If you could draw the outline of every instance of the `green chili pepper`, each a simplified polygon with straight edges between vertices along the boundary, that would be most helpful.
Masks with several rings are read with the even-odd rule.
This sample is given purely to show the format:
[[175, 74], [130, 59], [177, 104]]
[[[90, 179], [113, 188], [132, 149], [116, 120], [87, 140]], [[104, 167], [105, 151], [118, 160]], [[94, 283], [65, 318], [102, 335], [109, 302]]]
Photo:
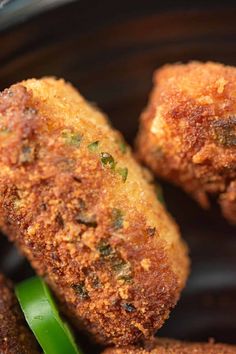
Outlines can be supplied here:
[[45, 354], [82, 354], [81, 350], [77, 348], [74, 338], [68, 326], [62, 319], [59, 314], [56, 304], [48, 287], [42, 279], [38, 277], [34, 277], [24, 281], [16, 286], [15, 292], [27, 322], [42, 348]]

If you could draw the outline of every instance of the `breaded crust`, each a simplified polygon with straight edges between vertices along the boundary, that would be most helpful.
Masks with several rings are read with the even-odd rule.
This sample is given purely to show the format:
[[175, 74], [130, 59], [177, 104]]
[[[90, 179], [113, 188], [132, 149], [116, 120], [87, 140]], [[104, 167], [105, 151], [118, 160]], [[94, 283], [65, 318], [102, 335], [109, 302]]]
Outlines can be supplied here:
[[32, 79], [13, 86], [1, 94], [0, 99], [0, 182], [0, 223], [4, 232], [17, 244], [39, 274], [45, 278], [60, 301], [65, 311], [79, 328], [84, 328], [90, 332], [96, 340], [105, 343], [127, 344], [134, 342], [143, 337], [148, 337], [160, 327], [168, 316], [170, 310], [175, 304], [185, 283], [188, 272], [188, 259], [186, 246], [180, 238], [177, 226], [157, 199], [152, 186], [144, 177], [143, 171], [134, 160], [129, 149], [125, 144], [120, 134], [111, 128], [104, 115], [86, 102], [72, 86], [61, 80], [46, 78], [41, 80]]
[[213, 342], [205, 343], [191, 343], [174, 340], [168, 339], [155, 339], [151, 342], [147, 343], [142, 347], [129, 346], [125, 347], [117, 348], [109, 348], [104, 351], [103, 354], [164, 354], [236, 354], [236, 346], [229, 345], [225, 344], [217, 344]]
[[155, 174], [180, 186], [189, 193], [205, 208], [209, 206], [209, 195], [215, 195], [218, 199], [225, 217], [232, 222], [236, 224], [236, 93], [236, 68], [216, 63], [209, 62], [207, 63], [193, 62], [188, 64], [167, 65], [157, 71], [154, 75], [154, 86], [146, 109], [141, 116], [141, 123], [137, 141], [138, 157], [155, 172]]
[[33, 335], [27, 326], [20, 308], [16, 299], [12, 285], [10, 281], [5, 278], [1, 273], [0, 276], [0, 354], [35, 354], [39, 353], [38, 347], [35, 339]]

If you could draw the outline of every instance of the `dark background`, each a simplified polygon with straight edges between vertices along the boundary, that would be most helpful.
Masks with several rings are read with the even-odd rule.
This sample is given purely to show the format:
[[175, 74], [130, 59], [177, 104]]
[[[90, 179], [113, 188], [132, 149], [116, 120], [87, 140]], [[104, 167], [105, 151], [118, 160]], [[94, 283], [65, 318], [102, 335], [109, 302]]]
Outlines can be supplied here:
[[[138, 126], [138, 117], [146, 103], [152, 80], [152, 73], [154, 69], [168, 62], [196, 60], [215, 60], [236, 66], [236, 1], [129, 1], [87, 1], [73, 2], [32, 16], [33, 3], [18, 16], [14, 16], [14, 6], [0, 10], [0, 89], [4, 88], [15, 82], [26, 78], [53, 75], [67, 79], [77, 86], [84, 96], [99, 105], [109, 116], [114, 126], [122, 131], [128, 142], [132, 145]], [[206, 340], [212, 336], [218, 341], [236, 343], [236, 229], [224, 221], [215, 202], [210, 211], [203, 211], [187, 196], [179, 190], [163, 182], [168, 208], [179, 223], [183, 236], [189, 245], [192, 259], [192, 272], [187, 286], [179, 303], [158, 335], [191, 340]], [[2, 238], [0, 252], [0, 268], [17, 282], [32, 272], [29, 266], [6, 240]], [[92, 346], [87, 352], [95, 353], [96, 349]]]

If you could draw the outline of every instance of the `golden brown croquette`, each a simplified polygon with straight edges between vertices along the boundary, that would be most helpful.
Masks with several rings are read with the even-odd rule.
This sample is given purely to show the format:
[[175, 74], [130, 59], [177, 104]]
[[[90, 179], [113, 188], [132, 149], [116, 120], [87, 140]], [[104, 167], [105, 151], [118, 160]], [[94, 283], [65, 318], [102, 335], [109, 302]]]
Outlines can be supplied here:
[[154, 73], [154, 85], [147, 108], [141, 116], [141, 124], [137, 142], [139, 158], [154, 171], [156, 175], [168, 180], [180, 186], [189, 193], [204, 207], [209, 207], [209, 196], [213, 195], [218, 198], [223, 213], [231, 222], [236, 223], [236, 84], [236, 68], [212, 62], [204, 63], [193, 62], [186, 64], [166, 65]]
[[36, 341], [32, 333], [27, 326], [20, 308], [14, 293], [13, 287], [10, 281], [5, 278], [1, 273], [0, 276], [0, 354], [35, 354], [39, 353], [38, 346]]
[[155, 339], [151, 342], [147, 343], [142, 347], [134, 346], [130, 346], [118, 348], [109, 348], [104, 351], [103, 354], [236, 354], [236, 346], [229, 345], [225, 344], [217, 344], [213, 342], [205, 343], [192, 343], [179, 341], [175, 340], [165, 339]]
[[60, 301], [64, 310], [73, 320], [76, 325], [89, 331], [95, 339], [103, 343], [128, 344], [150, 336], [161, 326], [178, 299], [188, 274], [188, 259], [186, 246], [180, 238], [178, 228], [161, 203], [157, 200], [153, 187], [144, 177], [143, 171], [132, 157], [130, 150], [119, 133], [111, 128], [105, 116], [87, 102], [69, 83], [51, 78], [45, 78], [41, 80], [28, 80], [12, 86], [0, 95], [0, 224], [2, 229], [27, 257], [38, 274], [44, 277]]

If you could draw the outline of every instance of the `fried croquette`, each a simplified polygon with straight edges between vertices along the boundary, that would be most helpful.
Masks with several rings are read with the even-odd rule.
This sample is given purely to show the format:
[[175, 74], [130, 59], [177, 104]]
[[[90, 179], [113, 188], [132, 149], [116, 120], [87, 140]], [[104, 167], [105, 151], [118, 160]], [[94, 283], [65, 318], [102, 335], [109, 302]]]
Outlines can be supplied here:
[[186, 64], [166, 65], [154, 73], [154, 87], [149, 100], [148, 106], [141, 116], [141, 123], [137, 141], [138, 157], [159, 176], [182, 187], [185, 191], [189, 193], [199, 202], [202, 207], [208, 208], [210, 204], [209, 199], [211, 195], [218, 198], [223, 213], [229, 221], [236, 224], [236, 93], [236, 68], [212, 62], [204, 63], [193, 62]]
[[188, 274], [188, 262], [187, 249], [179, 234], [178, 228], [163, 206], [157, 199], [152, 185], [145, 179], [143, 171], [133, 158], [121, 135], [110, 126], [105, 116], [83, 98], [69, 83], [51, 78], [46, 78], [39, 80], [31, 79], [12, 86], [0, 95], [0, 223], [2, 229], [27, 257], [33, 267], [48, 283], [59, 300], [64, 311], [73, 321], [78, 328], [86, 329], [98, 341], [104, 343], [127, 344], [135, 342], [141, 338], [151, 336], [169, 316], [170, 309], [176, 304]]
[[225, 344], [217, 344], [213, 342], [205, 343], [195, 343], [185, 342], [162, 338], [164, 339], [155, 339], [141, 347], [135, 346], [130, 346], [118, 348], [109, 348], [104, 351], [103, 354], [156, 354], [202, 354], [236, 354], [236, 346], [229, 345]]
[[34, 337], [30, 330], [28, 329], [22, 313], [15, 296], [13, 288], [11, 282], [5, 278], [1, 273], [0, 276], [0, 354], [35, 354], [39, 353], [38, 347]]

